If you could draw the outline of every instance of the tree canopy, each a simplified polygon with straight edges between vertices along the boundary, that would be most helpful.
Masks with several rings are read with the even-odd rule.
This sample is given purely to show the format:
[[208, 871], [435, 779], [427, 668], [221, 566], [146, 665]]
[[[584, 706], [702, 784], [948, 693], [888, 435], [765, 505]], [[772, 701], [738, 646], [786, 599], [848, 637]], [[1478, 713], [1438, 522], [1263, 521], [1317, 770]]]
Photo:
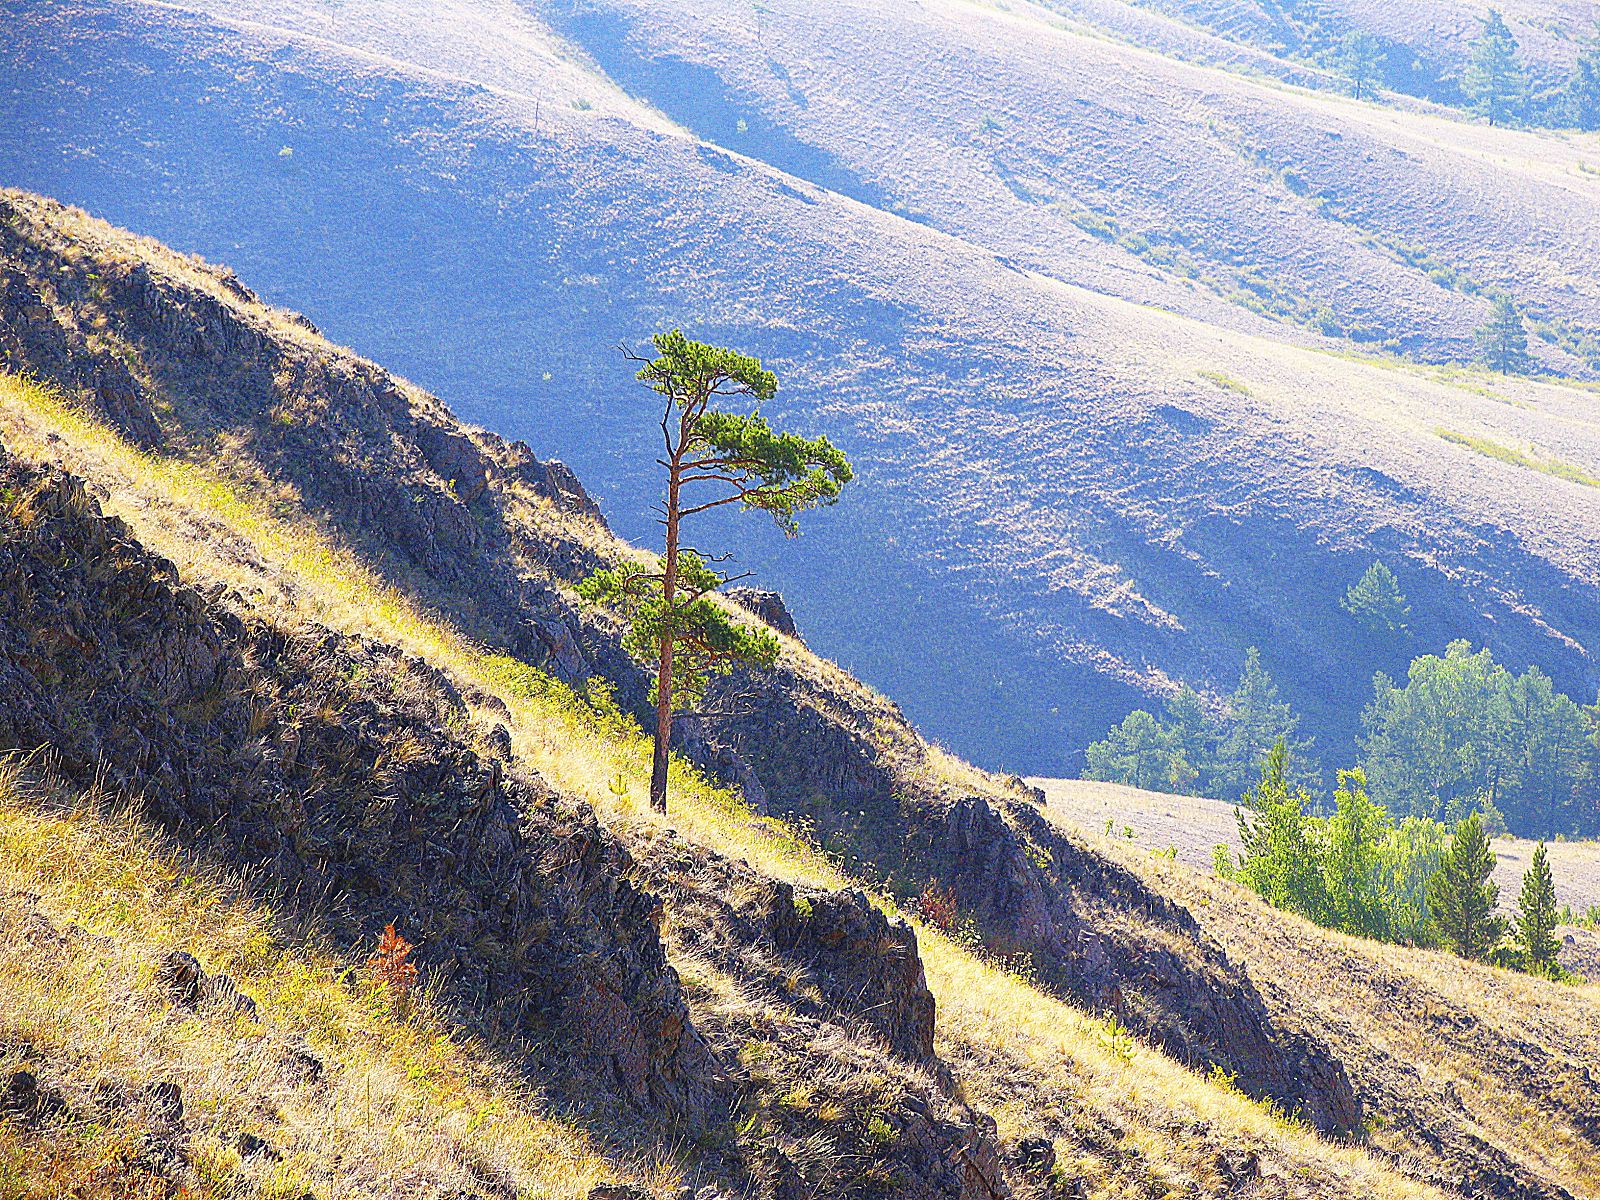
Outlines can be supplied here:
[[1321, 773], [1311, 756], [1312, 740], [1294, 737], [1299, 718], [1281, 698], [1256, 649], [1250, 649], [1233, 693], [1213, 709], [1187, 684], [1164, 702], [1161, 716], [1137, 709], [1085, 751], [1087, 777], [1151, 789], [1235, 800], [1254, 782], [1274, 745], [1283, 740], [1290, 753], [1291, 780], [1298, 785], [1316, 787]]
[[1374, 792], [1390, 809], [1436, 819], [1455, 820], [1476, 809], [1504, 822], [1509, 829], [1522, 835], [1587, 834], [1600, 829], [1594, 720], [1535, 667], [1515, 678], [1485, 649], [1474, 653], [1466, 641], [1456, 641], [1441, 656], [1425, 655], [1413, 660], [1404, 687], [1379, 674], [1373, 698], [1362, 717], [1361, 759]]
[[1492, 370], [1507, 374], [1525, 374], [1532, 370], [1533, 360], [1529, 352], [1526, 324], [1523, 317], [1509, 297], [1502, 295], [1496, 297], [1489, 317], [1477, 330], [1475, 335], [1480, 361]]
[[1519, 45], [1499, 11], [1491, 8], [1481, 20], [1480, 34], [1472, 46], [1469, 62], [1462, 81], [1463, 89], [1476, 111], [1492, 125], [1509, 123], [1521, 114], [1526, 94], [1526, 76], [1518, 55]]
[[1406, 632], [1410, 609], [1393, 573], [1382, 561], [1375, 561], [1362, 576], [1347, 592], [1340, 606], [1368, 627], [1378, 632], [1392, 635]]

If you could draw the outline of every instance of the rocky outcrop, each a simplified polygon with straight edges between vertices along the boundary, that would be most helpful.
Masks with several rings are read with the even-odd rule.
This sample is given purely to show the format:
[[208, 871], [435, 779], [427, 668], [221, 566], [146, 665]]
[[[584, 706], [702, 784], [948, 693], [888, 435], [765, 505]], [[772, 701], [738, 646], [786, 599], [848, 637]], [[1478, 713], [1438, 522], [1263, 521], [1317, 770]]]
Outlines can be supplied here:
[[892, 1187], [889, 1194], [933, 1200], [990, 1200], [1010, 1193], [993, 1121], [956, 1099], [949, 1073], [933, 1052], [935, 1001], [926, 984], [914, 931], [900, 919], [889, 919], [862, 892], [798, 889], [696, 846], [667, 829], [639, 828], [628, 836], [636, 860], [666, 904], [668, 939], [680, 960], [703, 963], [738, 987], [741, 1003], [712, 1005], [698, 1020], [712, 1046], [725, 1047], [725, 1068], [758, 1118], [759, 1133], [743, 1145], [744, 1169], [754, 1190], [769, 1200], [853, 1193], [862, 1180]]
[[1277, 1019], [1248, 975], [1183, 909], [1147, 886], [1135, 873], [1079, 845], [1025, 802], [1002, 806], [972, 795], [950, 804], [941, 817], [916, 823], [908, 848], [952, 888], [959, 906], [974, 917], [996, 951], [1027, 955], [1042, 980], [1093, 1010], [1111, 1014], [1179, 1060], [1224, 1071], [1248, 1094], [1275, 1100], [1325, 1133], [1348, 1136], [1361, 1128], [1362, 1107], [1342, 1064], [1317, 1040]]
[[550, 504], [554, 512], [605, 529], [598, 508], [564, 464], [539, 461], [525, 445], [461, 426], [428, 396], [372, 364], [322, 342], [302, 319], [265, 306], [228, 272], [141, 242], [133, 255], [85, 245], [64, 232], [68, 211], [48, 200], [0, 191], [0, 367], [45, 380], [95, 411], [138, 445], [213, 452], [219, 439], [249, 446], [253, 470], [295, 487], [307, 509], [332, 522], [352, 545], [423, 592], [448, 600], [475, 634], [576, 683], [596, 672], [626, 676], [630, 668], [612, 640], [595, 633], [552, 579], [579, 577], [600, 563], [583, 538], [563, 536], [559, 519], [534, 543], [507, 513], [524, 500]]
[[[285, 906], [350, 946], [365, 945], [392, 919], [418, 947], [417, 958], [478, 1026], [559, 1048], [562, 1064], [650, 1113], [704, 1126], [719, 1112], [706, 1054], [658, 938], [659, 903], [630, 881], [632, 860], [587, 809], [514, 772], [492, 749], [462, 740], [467, 712], [446, 678], [390, 648], [310, 628], [283, 629], [235, 615], [220, 602], [181, 585], [171, 565], [149, 554], [69, 475], [36, 471], [0, 454], [0, 609], [0, 748], [44, 752], [67, 779], [142, 797], [146, 812], [189, 843], [242, 867]], [[198, 997], [220, 987], [179, 961], [169, 964], [170, 986]]]
[[776, 591], [747, 587], [735, 587], [727, 590], [726, 596], [772, 628], [790, 637], [799, 638], [795, 622], [782, 595]]

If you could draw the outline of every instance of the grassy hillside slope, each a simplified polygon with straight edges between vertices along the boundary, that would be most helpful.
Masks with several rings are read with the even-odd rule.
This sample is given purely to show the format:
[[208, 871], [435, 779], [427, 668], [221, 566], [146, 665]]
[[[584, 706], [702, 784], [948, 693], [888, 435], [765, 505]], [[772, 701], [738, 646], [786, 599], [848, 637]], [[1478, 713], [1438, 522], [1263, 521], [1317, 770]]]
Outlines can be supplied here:
[[[1450, 353], [1469, 333], [1483, 302], [1427, 277], [1438, 265], [1389, 244], [1406, 227], [1440, 231], [1429, 253], [1588, 319], [1585, 263], [1594, 192], [1579, 142], [1487, 131], [1253, 83], [1054, 27], [1044, 14], [945, 4], [856, 14], [884, 37], [851, 36], [826, 5], [802, 19], [707, 10], [701, 35], [684, 8], [598, 8], [590, 18], [485, 5], [280, 5], [212, 12], [164, 5], [27, 5], [7, 9], [4, 171], [245, 269], [273, 298], [313, 312], [329, 331], [468, 404], [466, 415], [572, 462], [622, 534], [647, 535], [649, 406], [613, 350], [673, 322], [762, 354], [786, 381], [772, 415], [845, 444], [862, 470], [849, 515], [825, 514], [794, 547], [746, 526], [738, 535], [745, 563], [790, 593], [818, 647], [897, 695], [928, 732], [994, 765], [1057, 774], [1131, 702], [1180, 678], [1226, 690], [1252, 643], [1326, 744], [1347, 735], [1370, 671], [1403, 665], [1410, 649], [1354, 639], [1337, 599], [1375, 556], [1391, 562], [1413, 604], [1417, 648], [1469, 635], [1515, 666], [1537, 660], [1575, 695], [1595, 688], [1595, 488], [1479, 453], [1441, 430], [1600, 474], [1589, 391], [1352, 357], [1349, 348], [1228, 299], [1291, 292]], [[1138, 239], [1162, 228], [1195, 242], [1164, 267]], [[1084, 230], [1090, 208], [1116, 221], [1122, 245]], [[915, 597], [888, 619], [861, 594]]]
[[[1185, 881], [1048, 824], [1021, 782], [989, 777], [927, 747], [889, 703], [789, 639], [776, 675], [750, 684], [754, 726], [724, 728], [737, 754], [694, 753], [745, 783], [737, 790], [678, 763], [670, 828], [645, 807], [647, 740], [586, 681], [598, 674], [637, 696], [640, 673], [615, 655], [615, 627], [571, 605], [570, 581], [591, 563], [635, 553], [604, 530], [572, 478], [513, 444], [458, 423], [434, 398], [323, 340], [301, 319], [262, 304], [229, 273], [14, 191], [8, 194], [0, 352], [51, 386], [0, 375], [7, 683], [0, 718], [8, 745], [45, 751], [66, 790], [99, 788], [64, 831], [29, 795], [14, 797], [10, 827], [25, 846], [76, 836], [145, 863], [148, 828], [97, 816], [128, 795], [192, 857], [195, 892], [252, 921], [285, 948], [326, 946], [348, 996], [372, 998], [361, 964], [387, 919], [414, 937], [431, 998], [425, 1017], [481, 1048], [486, 1108], [509, 1124], [493, 1171], [451, 1148], [461, 1124], [403, 1093], [379, 1109], [409, 1170], [405, 1186], [422, 1195], [574, 1194], [592, 1179], [631, 1175], [766, 1196], [1231, 1195], [1354, 1197], [1580, 1196], [1594, 1188], [1594, 1133], [1574, 1080], [1593, 1013], [1588, 993], [1544, 984], [1493, 1011], [1475, 1001], [1438, 1027], [1427, 1003], [1405, 1008], [1385, 1038], [1436, 1041], [1428, 1078], [1463, 1100], [1446, 1105], [1376, 1067], [1393, 1044], [1362, 1025], [1311, 1021], [1327, 939], [1247, 901], [1238, 921], [1270, 928], [1277, 966], [1259, 971]], [[273, 1168], [226, 1155], [254, 1081], [198, 1080], [203, 1039], [122, 1069], [131, 1089], [169, 1081], [197, 1102], [158, 1132], [172, 1153], [131, 1169], [202, 1194], [276, 1195]], [[133, 986], [110, 981], [107, 1003], [170, 1004], [140, 982], [169, 948], [191, 948], [208, 974], [227, 970], [269, 1015], [286, 1006], [274, 977], [196, 924], [180, 939], [163, 887], [139, 885], [124, 911], [96, 912], [83, 892], [29, 883], [52, 860], [34, 852], [10, 870], [52, 924], [115, 934], [125, 920], [159, 931], [128, 937]], [[353, 1117], [281, 1103], [246, 1128], [303, 1169], [310, 1195], [386, 1194], [394, 1166], [315, 1157]], [[61, 1052], [61, 1035], [12, 1041], [15, 1062], [85, 1117], [99, 1061]], [[1485, 1077], [1468, 1048], [1495, 1043], [1537, 1007], [1537, 1070]], [[35, 1106], [0, 1127], [26, 1186], [48, 1191], [25, 1147], [56, 1136], [61, 1113]], [[59, 1171], [96, 1171], [142, 1131], [140, 1108]], [[1427, 963], [1401, 959], [1383, 979], [1435, 991]], [[1450, 988], [1509, 986], [1468, 968]], [[173, 870], [174, 841], [157, 841], [155, 877]], [[1522, 1127], [1480, 1117], [1477, 1104], [1528, 1117]], [[542, 1173], [545, 1153], [580, 1164], [562, 1178]], [[338, 1065], [355, 1080], [369, 1052], [361, 1042]], [[1379, 1117], [1398, 1100], [1413, 1106], [1404, 1124]], [[955, 916], [917, 895], [951, 895]], [[220, 1155], [219, 1183], [198, 1177]]]

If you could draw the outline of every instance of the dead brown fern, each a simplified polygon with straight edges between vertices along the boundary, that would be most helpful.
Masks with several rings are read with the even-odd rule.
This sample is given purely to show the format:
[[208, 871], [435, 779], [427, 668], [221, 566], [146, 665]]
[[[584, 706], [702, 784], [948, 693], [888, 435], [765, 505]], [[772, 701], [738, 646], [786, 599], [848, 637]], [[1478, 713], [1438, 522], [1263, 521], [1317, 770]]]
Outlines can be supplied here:
[[368, 959], [366, 965], [373, 980], [387, 989], [399, 1001], [407, 1001], [418, 979], [418, 968], [408, 960], [414, 946], [398, 934], [393, 923], [386, 924], [375, 953]]

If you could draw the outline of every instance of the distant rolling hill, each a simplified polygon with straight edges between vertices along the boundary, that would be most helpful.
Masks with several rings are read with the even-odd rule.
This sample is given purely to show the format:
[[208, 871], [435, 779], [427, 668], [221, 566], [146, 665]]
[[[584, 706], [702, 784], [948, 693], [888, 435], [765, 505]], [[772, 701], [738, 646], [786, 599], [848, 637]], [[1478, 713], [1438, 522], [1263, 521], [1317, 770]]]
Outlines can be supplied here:
[[[615, 350], [672, 323], [763, 355], [784, 380], [772, 416], [843, 443], [860, 467], [861, 485], [792, 547], [748, 521], [728, 531], [746, 565], [789, 594], [808, 640], [899, 698], [923, 729], [988, 766], [1069, 774], [1085, 741], [1178, 679], [1226, 692], [1251, 644], [1336, 758], [1373, 673], [1465, 635], [1517, 667], [1535, 661], [1585, 699], [1600, 682], [1600, 490], [1593, 337], [1600, 333], [1600, 140], [1500, 130], [1290, 87], [1306, 70], [1243, 36], [1112, 4], [1063, 11], [956, 3], [493, 3], [11, 3], [0, 5], [0, 174], [244, 271], [265, 294], [449, 399], [465, 416], [572, 462], [625, 536], [651, 536], [653, 406]], [[1492, 286], [1552, 321], [1534, 351], [1572, 384], [1499, 379], [1459, 370]], [[1397, 571], [1414, 610], [1412, 639], [1374, 645], [1338, 607], [1342, 591], [1380, 556]], [[1197, 65], [1194, 40], [1232, 48], [1216, 58], [1273, 80]], [[1387, 343], [1415, 361], [1375, 355]]]

